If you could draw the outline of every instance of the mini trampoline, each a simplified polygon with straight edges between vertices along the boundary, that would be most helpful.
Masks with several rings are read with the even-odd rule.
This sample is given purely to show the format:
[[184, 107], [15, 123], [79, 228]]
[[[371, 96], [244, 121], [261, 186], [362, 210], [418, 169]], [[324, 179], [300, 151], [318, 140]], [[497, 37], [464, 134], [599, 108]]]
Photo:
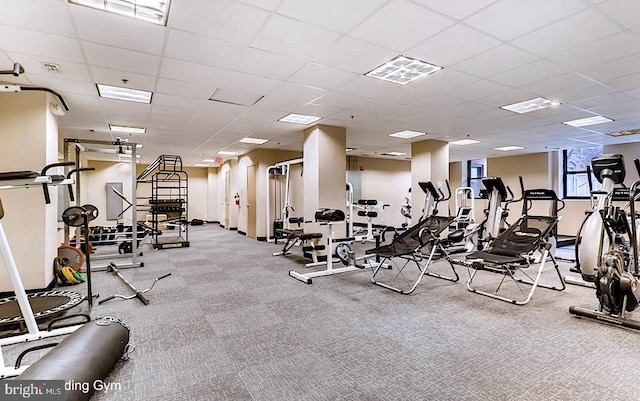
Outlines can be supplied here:
[[[27, 294], [28, 301], [33, 311], [33, 314], [36, 320], [41, 320], [61, 313], [81, 303], [86, 297], [82, 294], [70, 291], [44, 291]], [[0, 299], [0, 326], [20, 324], [25, 320], [19, 306], [18, 302], [15, 296]]]

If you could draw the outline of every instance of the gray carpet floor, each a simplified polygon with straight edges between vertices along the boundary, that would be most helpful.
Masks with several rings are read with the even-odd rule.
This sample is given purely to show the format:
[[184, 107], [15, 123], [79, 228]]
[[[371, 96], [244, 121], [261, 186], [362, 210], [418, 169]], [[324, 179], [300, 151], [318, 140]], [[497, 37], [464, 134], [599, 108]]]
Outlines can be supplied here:
[[[119, 383], [121, 389], [105, 394], [96, 393], [93, 400], [280, 400], [640, 400], [640, 383], [635, 376], [640, 360], [637, 344], [639, 333], [572, 317], [568, 311], [570, 304], [596, 308], [595, 290], [571, 285], [563, 293], [539, 288], [528, 306], [516, 306], [471, 293], [466, 290], [467, 269], [456, 267], [461, 279], [457, 284], [426, 276], [413, 295], [402, 295], [372, 284], [369, 269], [314, 279], [310, 286], [288, 276], [288, 270], [306, 271], [297, 247], [292, 257], [271, 256], [281, 245], [259, 242], [211, 224], [190, 229], [191, 247], [155, 251], [144, 245], [144, 267], [121, 271], [138, 288], [147, 288], [157, 276], [172, 273], [147, 294], [152, 303], [146, 306], [135, 300], [115, 300], [92, 307], [92, 317], [116, 316], [131, 326], [131, 343], [137, 348], [128, 361], [119, 363], [106, 382]], [[122, 283], [105, 271], [94, 273], [94, 292], [104, 297], [117, 293], [128, 293]], [[8, 362], [19, 347], [9, 349]], [[544, 275], [553, 278], [551, 269]], [[499, 278], [494, 273], [487, 280]]]

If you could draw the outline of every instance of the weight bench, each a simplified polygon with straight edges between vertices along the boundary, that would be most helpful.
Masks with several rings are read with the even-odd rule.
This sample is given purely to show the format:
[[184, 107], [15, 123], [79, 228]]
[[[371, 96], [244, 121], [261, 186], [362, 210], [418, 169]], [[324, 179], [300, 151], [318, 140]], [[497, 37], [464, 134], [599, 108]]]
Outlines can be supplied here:
[[[379, 264], [374, 268], [371, 280], [376, 285], [404, 294], [411, 294], [417, 287], [424, 275], [428, 275], [450, 281], [457, 282], [459, 277], [444, 246], [438, 236], [453, 222], [454, 217], [436, 216], [430, 216], [410, 228], [394, 238], [390, 244], [367, 250], [365, 254], [378, 256], [381, 260]], [[453, 277], [445, 276], [430, 269], [431, 263], [441, 258], [445, 259], [449, 264], [453, 272]], [[382, 267], [390, 267], [395, 270], [390, 280], [382, 282], [377, 279]], [[418, 268], [417, 275], [405, 274], [405, 268], [410, 265], [414, 265]], [[400, 277], [404, 280], [403, 289], [392, 284]], [[426, 257], [426, 263], [422, 263]], [[405, 288], [407, 284], [409, 288]]]
[[[294, 229], [289, 229], [281, 228], [275, 230], [276, 239], [279, 236], [287, 238], [281, 251], [272, 253], [273, 256], [291, 255], [291, 249], [296, 245], [302, 244], [303, 256], [312, 260], [313, 261], [306, 266], [309, 267], [322, 264], [326, 261], [326, 257], [318, 255], [320, 251], [325, 249], [324, 245], [318, 244], [318, 240], [323, 237], [323, 233], [306, 233], [302, 228]], [[291, 218], [289, 223], [297, 223], [299, 224], [303, 222], [303, 218]]]
[[[551, 244], [548, 239], [559, 220], [557, 216], [541, 216], [523, 215], [512, 225], [491, 242], [489, 248], [483, 251], [476, 251], [466, 256], [466, 261], [458, 261], [467, 267], [469, 274], [469, 279], [467, 283], [467, 289], [472, 292], [489, 297], [518, 305], [525, 305], [530, 301], [537, 287], [541, 287], [558, 291], [566, 289], [565, 283], [552, 252], [550, 252]], [[502, 276], [495, 291], [489, 292], [472, 286], [478, 272], [483, 270], [501, 274]], [[540, 283], [540, 279], [548, 259], [552, 261], [554, 269], [560, 282], [560, 287]], [[498, 294], [508, 277], [515, 283], [518, 291], [524, 298], [519, 300]], [[538, 267], [534, 278], [523, 270], [538, 262]], [[532, 286], [528, 292], [523, 291], [520, 283]]]

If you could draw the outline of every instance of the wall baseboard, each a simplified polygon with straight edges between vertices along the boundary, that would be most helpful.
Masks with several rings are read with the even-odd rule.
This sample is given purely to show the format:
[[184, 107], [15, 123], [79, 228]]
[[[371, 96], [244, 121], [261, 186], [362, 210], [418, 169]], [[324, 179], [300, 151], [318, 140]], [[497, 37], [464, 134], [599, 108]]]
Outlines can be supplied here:
[[238, 234], [246, 236], [246, 232], [245, 232], [238, 230], [237, 232]]

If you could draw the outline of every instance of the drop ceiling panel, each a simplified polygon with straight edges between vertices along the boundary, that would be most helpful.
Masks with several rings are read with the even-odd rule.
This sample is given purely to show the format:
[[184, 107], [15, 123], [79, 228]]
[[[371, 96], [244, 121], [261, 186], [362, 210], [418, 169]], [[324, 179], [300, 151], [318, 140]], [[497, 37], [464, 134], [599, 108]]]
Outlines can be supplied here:
[[496, 1], [497, 0], [449, 0], [445, 1], [439, 0], [415, 0], [415, 2], [425, 6], [440, 13], [447, 15], [457, 20], [461, 20], [477, 12], [487, 6]]
[[217, 86], [220, 82], [226, 72], [225, 69], [173, 59], [167, 58], [163, 58], [159, 75], [162, 77], [212, 86]]
[[490, 77], [499, 73], [513, 69], [537, 60], [537, 58], [526, 52], [508, 44], [505, 44], [491, 49], [479, 55], [470, 58], [453, 66], [456, 69], [473, 75], [485, 77]]
[[272, 11], [276, 9], [281, 0], [238, 0], [241, 2], [247, 4], [267, 10]]
[[468, 100], [474, 100], [508, 91], [512, 88], [490, 80], [479, 80], [467, 85], [450, 90], [444, 93]]
[[147, 23], [129, 17], [116, 15], [87, 7], [69, 4], [70, 10], [73, 16], [73, 21], [80, 35], [84, 41], [97, 43], [156, 55], [161, 55], [163, 48], [166, 28], [155, 24]]
[[453, 68], [446, 68], [437, 72], [415, 81], [410, 84], [412, 88], [419, 89], [425, 91], [428, 95], [432, 95], [440, 93], [450, 89], [469, 84], [479, 79], [478, 77], [457, 70]]
[[[140, 74], [128, 71], [121, 71], [108, 68], [93, 66], [89, 66], [93, 82], [117, 86], [122, 86], [141, 90], [154, 91], [156, 83], [156, 76], [150, 75]], [[122, 81], [126, 79], [126, 84]]]
[[378, 9], [386, 0], [353, 0], [349, 1], [337, 0], [325, 0], [320, 2], [315, 0], [284, 0], [278, 8], [278, 13], [309, 23], [319, 25], [329, 29], [343, 33], [350, 31]]
[[315, 87], [285, 82], [270, 93], [271, 96], [294, 100], [300, 103], [305, 104], [314, 100], [326, 93], [326, 91]]
[[494, 81], [514, 87], [520, 87], [537, 82], [546, 80], [569, 72], [570, 70], [566, 67], [561, 66], [544, 59], [539, 59], [532, 62], [510, 70], [493, 76], [490, 78]]
[[330, 90], [341, 86], [359, 75], [330, 67], [312, 63], [309, 63], [290, 76], [288, 81]]
[[[61, 59], [14, 53], [9, 53], [8, 58], [5, 63], [0, 56], [0, 69], [8, 68], [13, 65], [14, 60], [22, 65], [29, 76], [33, 76], [37, 84], [38, 76], [42, 75], [47, 76], [51, 75], [53, 77], [83, 81], [93, 82], [88, 66], [83, 63], [77, 63]], [[49, 72], [45, 66], [44, 63], [55, 64], [59, 67], [57, 72]], [[7, 76], [3, 76], [3, 79]]]
[[422, 41], [452, 25], [455, 22], [451, 19], [404, 0], [396, 0], [391, 2], [355, 29], [349, 33], [350, 36], [400, 52], [413, 47]]
[[322, 52], [340, 37], [340, 34], [320, 27], [309, 24], [287, 17], [275, 14], [271, 17], [260, 32], [260, 34], [252, 41], [251, 45], [257, 48], [279, 54], [296, 58], [307, 60], [311, 59]]
[[[614, 22], [592, 8], [574, 15], [566, 18], [537, 31], [533, 32], [515, 40], [512, 43], [520, 48], [525, 49], [541, 57], [548, 57], [558, 53], [620, 32], [621, 28]], [[581, 34], [574, 34], [579, 31]]]
[[0, 13], [0, 24], [25, 27], [42, 32], [71, 37], [75, 36], [75, 32], [69, 12], [69, 5], [61, 1], [47, 1], [45, 6], [45, 1], [20, 1], [6, 0], [2, 2], [2, 13]]
[[502, 42], [478, 31], [461, 24], [456, 24], [451, 27], [408, 50], [406, 55], [441, 66], [447, 67], [466, 59], [484, 52], [501, 44]]
[[156, 75], [159, 70], [161, 57], [145, 53], [87, 42], [82, 42], [82, 46], [88, 62], [91, 65], [113, 69], [120, 70], [149, 75]]
[[286, 80], [307, 63], [302, 60], [251, 47], [247, 47], [238, 59], [232, 69], [237, 71], [280, 80]]
[[564, 74], [548, 79], [537, 82], [533, 84], [523, 86], [520, 89], [528, 92], [537, 94], [537, 96], [546, 97], [552, 94], [575, 88], [580, 88], [591, 85], [594, 83], [587, 78], [578, 74], [572, 72], [570, 73]]
[[153, 99], [153, 106], [155, 111], [155, 107], [159, 105], [168, 106], [178, 109], [187, 109], [196, 110], [200, 108], [208, 100], [199, 99], [191, 97], [185, 97], [177, 96], [169, 94], [161, 93], [155, 93]]
[[503, 40], [509, 41], [525, 34], [544, 27], [549, 24], [567, 17], [585, 9], [588, 6], [579, 0], [565, 0], [561, 1], [553, 0], [521, 1], [501, 0], [470, 17], [465, 20], [466, 24]]
[[395, 51], [364, 41], [347, 36], [344, 36], [338, 41], [334, 43], [317, 57], [312, 60], [316, 63], [360, 74], [365, 74], [398, 55]]
[[169, 27], [180, 30], [244, 45], [248, 44], [270, 15], [267, 11], [235, 1], [223, 0], [212, 1], [208, 0], [191, 0], [187, 2], [176, 1], [171, 4]]
[[585, 44], [550, 57], [549, 60], [575, 69], [580, 69], [588, 66], [637, 54], [640, 50], [640, 42], [636, 36], [627, 32], [623, 32], [596, 41]]
[[640, 73], [634, 74], [609, 80], [607, 83], [607, 85], [619, 91], [623, 91], [636, 89], [636, 88], [640, 87]]
[[269, 94], [282, 83], [281, 81], [262, 76], [233, 71], [228, 71], [223, 77], [222, 82], [225, 87], [233, 88], [247, 91], [263, 95]]
[[598, 8], [606, 14], [625, 26], [627, 28], [633, 28], [640, 25], [640, 21], [637, 16], [640, 15], [640, 2], [633, 0], [610, 0], [598, 5]]
[[196, 98], [202, 100], [207, 100], [214, 90], [216, 88], [208, 85], [201, 85], [193, 83], [163, 78], [159, 78], [157, 84], [157, 92], [179, 96]]
[[586, 67], [581, 67], [577, 68], [577, 71], [596, 80], [604, 82], [610, 79], [629, 75], [635, 73], [640, 70], [640, 53], [632, 56], [626, 57], [620, 59], [604, 62]]
[[0, 25], [0, 48], [7, 52], [12, 52], [48, 58], [56, 58], [78, 63], [85, 62], [83, 54], [78, 41], [75, 38], [44, 33], [2, 25]]
[[235, 62], [238, 56], [243, 50], [242, 46], [216, 39], [181, 31], [174, 29], [170, 29], [167, 44], [164, 55], [165, 57], [222, 68], [230, 68]]
[[51, 75], [40, 75], [33, 81], [38, 85], [54, 90], [61, 93], [71, 93], [83, 95], [97, 95], [97, 91], [96, 87], [93, 83], [84, 81], [77, 81]]

